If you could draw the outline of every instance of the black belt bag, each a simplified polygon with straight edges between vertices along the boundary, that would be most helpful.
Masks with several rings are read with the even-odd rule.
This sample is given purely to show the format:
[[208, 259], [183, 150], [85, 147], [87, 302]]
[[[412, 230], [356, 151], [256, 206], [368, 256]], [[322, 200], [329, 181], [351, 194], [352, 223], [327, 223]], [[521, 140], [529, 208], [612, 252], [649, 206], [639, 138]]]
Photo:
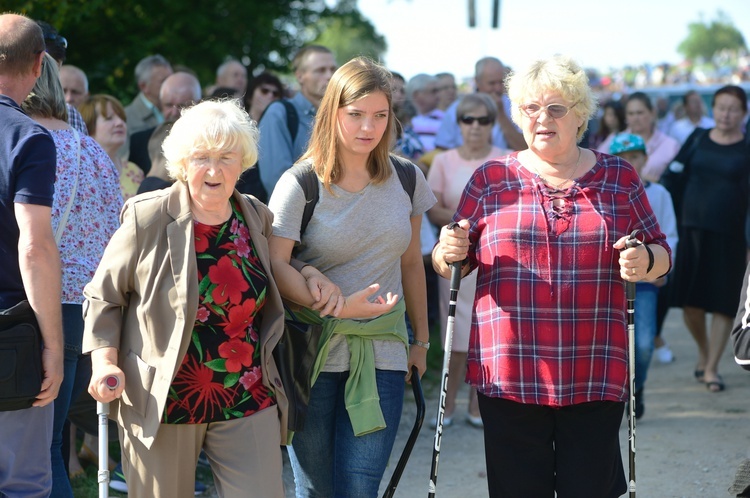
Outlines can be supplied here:
[[43, 375], [41, 349], [41, 336], [36, 317], [28, 301], [24, 300], [11, 308], [0, 311], [0, 411], [10, 411], [30, 408], [40, 392]]

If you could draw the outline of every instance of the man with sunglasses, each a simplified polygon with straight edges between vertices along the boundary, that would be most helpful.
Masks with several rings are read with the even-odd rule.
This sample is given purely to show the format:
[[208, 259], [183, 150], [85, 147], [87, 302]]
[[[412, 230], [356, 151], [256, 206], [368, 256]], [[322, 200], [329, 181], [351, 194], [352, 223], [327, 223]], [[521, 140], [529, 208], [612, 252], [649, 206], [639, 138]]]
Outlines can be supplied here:
[[[505, 92], [505, 79], [509, 71], [497, 58], [487, 57], [479, 60], [475, 66], [475, 76], [476, 92], [485, 93], [492, 97], [498, 109], [497, 119], [492, 131], [492, 143], [499, 148], [504, 149], [522, 150], [527, 147], [523, 137], [518, 127], [514, 125], [510, 117], [510, 102]], [[457, 101], [447, 109], [435, 138], [436, 147], [442, 149], [450, 149], [462, 145], [462, 139], [456, 116]]]
[[[269, 198], [278, 180], [284, 172], [293, 165], [305, 150], [312, 128], [312, 123], [329, 81], [337, 68], [334, 56], [330, 49], [320, 45], [308, 45], [299, 50], [292, 62], [292, 68], [301, 89], [292, 99], [270, 103], [259, 123], [260, 136], [259, 143], [259, 157], [257, 166], [262, 184]], [[296, 113], [296, 127], [293, 120], [288, 118], [289, 111]], [[295, 129], [290, 130], [290, 123]]]

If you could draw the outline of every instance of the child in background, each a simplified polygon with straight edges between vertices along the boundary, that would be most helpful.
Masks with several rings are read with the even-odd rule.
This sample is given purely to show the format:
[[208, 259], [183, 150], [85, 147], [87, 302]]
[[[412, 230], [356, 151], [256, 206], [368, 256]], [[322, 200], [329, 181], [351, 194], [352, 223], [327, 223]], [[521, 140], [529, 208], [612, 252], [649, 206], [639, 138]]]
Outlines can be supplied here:
[[[643, 416], [645, 409], [643, 391], [649, 365], [653, 352], [657, 326], [657, 299], [659, 288], [665, 285], [668, 275], [653, 282], [637, 282], [636, 287], [635, 328], [635, 414], [637, 420]], [[667, 241], [672, 250], [673, 262], [678, 240], [675, 212], [670, 194], [662, 185], [642, 179], [647, 196], [662, 231], [667, 237]], [[640, 175], [647, 160], [646, 144], [640, 136], [629, 133], [621, 133], [615, 136], [610, 147], [610, 153], [620, 157], [632, 165]]]

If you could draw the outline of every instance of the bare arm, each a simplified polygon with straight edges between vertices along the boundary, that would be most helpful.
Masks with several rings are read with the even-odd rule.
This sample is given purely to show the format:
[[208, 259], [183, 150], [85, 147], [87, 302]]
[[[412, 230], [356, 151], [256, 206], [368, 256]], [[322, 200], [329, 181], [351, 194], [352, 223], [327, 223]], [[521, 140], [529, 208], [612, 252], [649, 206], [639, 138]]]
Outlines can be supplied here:
[[436, 204], [432, 208], [428, 210], [427, 215], [430, 222], [437, 226], [443, 226], [449, 224], [452, 220], [453, 215], [455, 211], [444, 206], [441, 192], [433, 192], [437, 200]]
[[[421, 251], [420, 237], [422, 216], [411, 216], [411, 225], [412, 235], [410, 243], [406, 251], [401, 258], [402, 283], [407, 313], [414, 332], [414, 339], [423, 342], [429, 342], [429, 333], [427, 311], [426, 278], [424, 268], [424, 261]], [[427, 348], [415, 345], [410, 346], [407, 380], [411, 377], [411, 365], [417, 365], [420, 376], [426, 371], [426, 358]]]
[[61, 308], [61, 265], [58, 251], [51, 228], [51, 208], [39, 205], [15, 203], [14, 208], [16, 220], [20, 231], [18, 246], [20, 270], [25, 291], [30, 304], [36, 315], [44, 344], [42, 356], [44, 375], [40, 393], [34, 406], [44, 406], [52, 402], [57, 397], [63, 375], [63, 338]]
[[653, 252], [654, 258], [654, 264], [652, 269], [647, 272], [649, 261], [648, 252], [643, 244], [637, 246], [633, 248], [625, 249], [625, 243], [629, 236], [625, 236], [620, 239], [614, 244], [614, 248], [620, 250], [620, 256], [619, 260], [621, 277], [625, 280], [631, 282], [645, 281], [650, 282], [654, 281], [668, 272], [670, 268], [670, 258], [668, 252], [661, 246], [657, 244], [648, 244], [648, 248]]

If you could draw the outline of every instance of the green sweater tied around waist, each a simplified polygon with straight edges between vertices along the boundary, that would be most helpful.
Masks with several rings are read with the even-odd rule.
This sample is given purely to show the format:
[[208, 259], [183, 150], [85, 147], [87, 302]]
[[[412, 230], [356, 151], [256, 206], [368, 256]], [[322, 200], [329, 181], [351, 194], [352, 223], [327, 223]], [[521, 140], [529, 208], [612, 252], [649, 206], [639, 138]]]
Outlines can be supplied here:
[[355, 435], [360, 436], [383, 429], [387, 427], [380, 407], [375, 372], [375, 358], [372, 341], [377, 340], [401, 341], [408, 349], [408, 337], [404, 317], [406, 306], [402, 298], [390, 312], [370, 320], [340, 319], [329, 317], [321, 317], [318, 312], [305, 308], [294, 313], [294, 319], [309, 324], [322, 324], [322, 329], [317, 358], [313, 367], [312, 386], [316, 381], [326, 362], [329, 352], [331, 337], [335, 334], [345, 335], [350, 353], [350, 365], [349, 376], [345, 385], [345, 403]]

